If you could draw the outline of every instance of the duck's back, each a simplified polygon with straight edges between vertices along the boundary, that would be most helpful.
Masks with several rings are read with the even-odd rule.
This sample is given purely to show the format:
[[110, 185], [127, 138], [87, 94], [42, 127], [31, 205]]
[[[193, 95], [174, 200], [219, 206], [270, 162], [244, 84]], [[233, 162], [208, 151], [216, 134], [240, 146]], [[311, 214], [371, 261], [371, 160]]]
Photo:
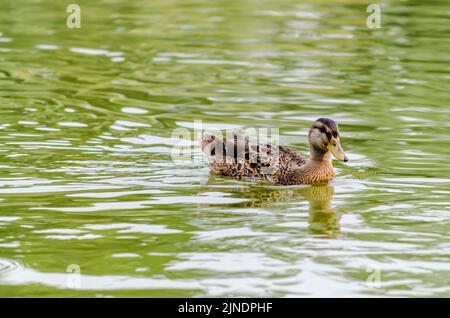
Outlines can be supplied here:
[[279, 183], [291, 169], [304, 165], [306, 161], [301, 155], [286, 147], [267, 144], [256, 144], [249, 142], [249, 140], [233, 133], [233, 138], [224, 140], [212, 134], [204, 133], [200, 138], [201, 149], [208, 156], [212, 173], [229, 176], [237, 178], [253, 178], [262, 179], [270, 182]]

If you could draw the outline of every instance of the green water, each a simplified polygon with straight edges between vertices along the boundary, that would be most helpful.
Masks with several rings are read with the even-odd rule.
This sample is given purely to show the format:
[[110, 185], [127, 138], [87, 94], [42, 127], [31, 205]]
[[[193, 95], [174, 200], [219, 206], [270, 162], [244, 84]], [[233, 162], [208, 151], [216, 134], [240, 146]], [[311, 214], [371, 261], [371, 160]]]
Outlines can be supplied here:
[[[144, 1], [77, 1], [81, 8], [81, 29], [66, 28], [66, 2], [2, 0], [0, 20], [0, 296], [164, 297], [169, 296], [407, 296], [450, 296], [450, 163], [449, 130], [450, 29], [448, 1], [381, 1], [382, 28], [373, 30], [366, 27], [368, 1], [277, 0], [203, 1], [184, 0]], [[173, 162], [170, 155], [176, 141], [171, 138], [174, 128], [191, 129], [194, 121], [201, 121], [210, 128], [279, 128], [282, 143], [300, 152], [307, 152], [307, 132], [313, 120], [319, 117], [333, 117], [340, 125], [343, 146], [351, 160], [347, 163], [335, 163], [337, 178], [326, 187], [286, 187], [210, 176], [205, 162]], [[71, 263], [80, 268], [80, 276], [69, 272]]]

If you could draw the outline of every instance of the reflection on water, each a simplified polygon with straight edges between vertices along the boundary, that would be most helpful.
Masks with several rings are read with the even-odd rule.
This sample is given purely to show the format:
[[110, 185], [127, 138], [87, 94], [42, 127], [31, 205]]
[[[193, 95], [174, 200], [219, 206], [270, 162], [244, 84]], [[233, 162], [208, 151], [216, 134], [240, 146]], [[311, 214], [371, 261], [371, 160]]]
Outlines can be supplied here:
[[332, 238], [338, 238], [340, 230], [339, 222], [340, 216], [339, 212], [331, 205], [334, 192], [334, 188], [329, 186], [323, 186], [321, 187], [313, 187], [305, 189], [307, 194], [306, 196], [310, 205], [310, 229], [312, 233], [324, 234]]
[[[247, 200], [239, 205], [247, 208], [273, 208], [282, 205], [296, 206], [294, 204], [301, 204], [308, 201], [309, 209], [309, 229], [312, 234], [317, 234], [332, 238], [338, 238], [340, 231], [339, 221], [340, 215], [336, 208], [332, 208], [332, 200], [334, 193], [334, 187], [329, 185], [315, 186], [270, 186], [265, 185], [257, 187], [247, 187], [224, 189], [220, 189], [229, 193], [237, 194]], [[224, 178], [211, 175], [208, 184], [213, 186], [216, 184], [218, 188], [220, 181]], [[201, 194], [211, 196], [214, 192], [199, 193]], [[207, 204], [198, 204], [200, 208], [210, 206]], [[216, 204], [221, 203], [211, 199], [211, 203]]]
[[[450, 173], [448, 138], [448, 71], [449, 23], [441, 11], [446, 1], [383, 1], [381, 29], [366, 29], [366, 3], [357, 0], [339, 1], [250, 0], [236, 1], [147, 0], [102, 2], [80, 2], [84, 21], [81, 30], [68, 30], [64, 24], [65, 3], [3, 0], [0, 21], [0, 296], [162, 296], [449, 296], [450, 246], [450, 212], [448, 204]], [[177, 142], [171, 135], [176, 127], [193, 131], [194, 121], [201, 119], [207, 129], [279, 128], [282, 143], [307, 154], [307, 134], [312, 121], [320, 117], [332, 117], [338, 122], [351, 162], [336, 164], [337, 178], [327, 187], [284, 187], [208, 175], [206, 162], [172, 162], [171, 150]], [[66, 285], [68, 265], [77, 263], [81, 270], [81, 287], [75, 290]], [[373, 289], [366, 285], [369, 268], [381, 268], [381, 287]]]

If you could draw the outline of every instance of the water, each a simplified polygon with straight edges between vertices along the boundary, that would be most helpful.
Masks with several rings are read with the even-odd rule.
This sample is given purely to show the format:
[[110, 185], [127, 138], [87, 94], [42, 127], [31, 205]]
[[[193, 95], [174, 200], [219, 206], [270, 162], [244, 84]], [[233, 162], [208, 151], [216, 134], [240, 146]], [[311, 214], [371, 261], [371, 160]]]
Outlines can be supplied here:
[[[449, 29], [447, 1], [382, 1], [382, 29], [370, 30], [366, 27], [366, 2], [362, 1], [185, 1], [77, 1], [82, 10], [81, 29], [67, 29], [65, 3], [5, 0], [0, 13], [0, 263], [0, 296], [194, 296], [450, 296], [449, 119]], [[330, 116], [340, 123], [343, 146], [351, 158], [348, 164], [336, 163], [337, 178], [326, 187], [286, 187], [210, 176], [204, 162], [173, 162], [170, 155], [175, 142], [171, 137], [174, 128], [191, 128], [196, 119], [213, 128], [279, 128], [282, 142], [301, 152], [307, 152], [306, 135], [313, 119]]]

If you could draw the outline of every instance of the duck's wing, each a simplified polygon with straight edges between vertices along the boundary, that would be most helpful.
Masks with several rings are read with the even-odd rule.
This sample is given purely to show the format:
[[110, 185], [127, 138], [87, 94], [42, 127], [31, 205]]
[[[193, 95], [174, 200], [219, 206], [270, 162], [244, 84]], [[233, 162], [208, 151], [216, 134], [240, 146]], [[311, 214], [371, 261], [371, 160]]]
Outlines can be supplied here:
[[[285, 160], [292, 162], [292, 164], [300, 166], [306, 163], [306, 160], [303, 156], [289, 148], [282, 146], [276, 146], [278, 147], [279, 155]], [[238, 132], [234, 130], [231, 134], [232, 138], [242, 140], [246, 140], [248, 143], [248, 137], [242, 135]], [[268, 144], [264, 146], [273, 147], [275, 146]]]
[[301, 166], [305, 164], [307, 160], [301, 155], [298, 153], [289, 148], [283, 146], [279, 146], [279, 150], [281, 155], [284, 159], [285, 161], [289, 161], [291, 166]]
[[249, 139], [247, 138], [238, 132], [236, 131], [234, 131], [231, 133], [231, 137], [234, 139], [240, 139], [242, 140]]
[[202, 150], [209, 158], [212, 173], [238, 177], [242, 177], [263, 178], [275, 182], [278, 177], [282, 175], [284, 171], [295, 165], [301, 165], [305, 163], [305, 159], [298, 154], [288, 148], [269, 144], [257, 144], [249, 142], [248, 138], [232, 133], [232, 139], [223, 140], [217, 136], [207, 133], [203, 133], [200, 139]]

